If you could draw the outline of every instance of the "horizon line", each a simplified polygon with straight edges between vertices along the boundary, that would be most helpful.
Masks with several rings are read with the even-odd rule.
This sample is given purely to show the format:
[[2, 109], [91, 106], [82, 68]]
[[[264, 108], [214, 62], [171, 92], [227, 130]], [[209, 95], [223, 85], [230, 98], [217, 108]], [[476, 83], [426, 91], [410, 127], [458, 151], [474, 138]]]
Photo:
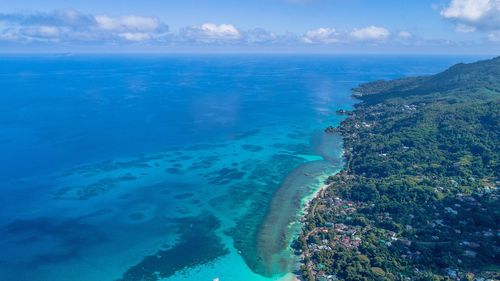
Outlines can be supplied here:
[[164, 56], [175, 55], [273, 55], [282, 56], [293, 55], [316, 56], [444, 56], [448, 57], [467, 56], [485, 56], [496, 57], [500, 56], [500, 53], [451, 53], [438, 52], [432, 53], [392, 52], [295, 52], [291, 51], [279, 52], [274, 51], [268, 52], [229, 51], [225, 52], [221, 51], [207, 51], [203, 52], [193, 51], [150, 51], [146, 52], [134, 51], [110, 52], [102, 51], [90, 51], [92, 52], [76, 51], [72, 52], [68, 51], [1, 51], [0, 49], [0, 56], [11, 55], [46, 55], [67, 56], [90, 55], [160, 55]]

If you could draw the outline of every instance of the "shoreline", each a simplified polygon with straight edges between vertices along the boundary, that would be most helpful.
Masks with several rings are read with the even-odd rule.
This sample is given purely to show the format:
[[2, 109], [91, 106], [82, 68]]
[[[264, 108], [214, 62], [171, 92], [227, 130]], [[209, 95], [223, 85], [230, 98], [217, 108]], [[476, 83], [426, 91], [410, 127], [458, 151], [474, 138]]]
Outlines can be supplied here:
[[[312, 201], [317, 198], [320, 194], [322, 192], [323, 192], [333, 184], [329, 183], [326, 183], [326, 180], [330, 177], [336, 176], [336, 175], [340, 173], [345, 169], [346, 161], [344, 161], [346, 154], [345, 148], [342, 148], [341, 152], [339, 156], [342, 160], [342, 167], [337, 171], [332, 174], [328, 175], [326, 179], [324, 180], [320, 179], [317, 179], [323, 182], [320, 187], [309, 196], [306, 196], [303, 200], [303, 205], [302, 209], [299, 214], [301, 217], [301, 221], [307, 215], [309, 207]], [[342, 146], [344, 146], [344, 140], [342, 137]], [[339, 127], [341, 126], [339, 123]]]
[[288, 173], [274, 194], [265, 217], [256, 235], [256, 248], [262, 264], [259, 274], [278, 277], [277, 273], [282, 278], [290, 274], [295, 275], [300, 267], [293, 243], [301, 234], [303, 226], [302, 221], [307, 213], [309, 202], [320, 194], [326, 187], [324, 183], [332, 174], [336, 174], [343, 169], [342, 155], [344, 154], [342, 142], [338, 134], [325, 133], [322, 129], [313, 134], [312, 139], [314, 144], [313, 149], [320, 159], [305, 162]]
[[[327, 182], [330, 177], [334, 177], [344, 172], [346, 165], [347, 161], [344, 161], [346, 154], [345, 148], [342, 147], [340, 158], [342, 159], [342, 167], [333, 173], [329, 175], [324, 179], [318, 176], [318, 180], [322, 182], [319, 187], [311, 194], [303, 198], [301, 202], [302, 206], [298, 214], [299, 218], [297, 222], [300, 226], [300, 230], [293, 234], [289, 244], [292, 248], [291, 251], [294, 252], [294, 256], [298, 259], [296, 263], [296, 267], [298, 265], [302, 266], [306, 264], [304, 264], [304, 253], [297, 254], [296, 249], [293, 249], [293, 244], [297, 242], [297, 241], [303, 233], [304, 229], [306, 225], [307, 218], [311, 213], [311, 211], [314, 211], [313, 202], [318, 199], [323, 197], [325, 191], [333, 186], [333, 183]], [[304, 277], [300, 274], [296, 274], [302, 269], [299, 267], [295, 268], [293, 273], [294, 277], [293, 281], [305, 281]], [[342, 146], [344, 147], [344, 139], [342, 136]], [[338, 125], [340, 127], [342, 123]], [[339, 133], [341, 136], [343, 135]]]
[[[449, 280], [497, 280], [500, 275], [494, 266], [497, 253], [490, 248], [497, 245], [494, 232], [498, 215], [494, 211], [498, 204], [498, 171], [495, 166], [498, 161], [498, 129], [488, 120], [498, 120], [498, 97], [485, 90], [500, 86], [496, 79], [500, 70], [500, 58], [469, 64], [459, 64], [435, 75], [361, 84], [355, 91], [360, 102], [354, 106], [353, 115], [343, 121], [337, 128], [328, 127], [327, 131], [342, 134], [344, 149], [344, 166], [341, 172], [327, 179], [327, 183], [307, 202], [302, 221], [302, 232], [294, 244], [296, 255], [301, 257], [299, 276], [306, 280], [401, 280]], [[477, 152], [477, 147], [482, 147], [481, 153]]]
[[[296, 243], [299, 238], [303, 235], [306, 224], [307, 219], [311, 213], [314, 209], [313, 205], [316, 200], [323, 197], [325, 191], [333, 186], [333, 183], [323, 183], [318, 190], [314, 192], [311, 196], [307, 197], [307, 198], [300, 213], [300, 218], [298, 222], [300, 225], [300, 229], [293, 237], [290, 244], [293, 248], [293, 244]], [[304, 253], [301, 251], [299, 255], [296, 251], [296, 249], [291, 249], [295, 253], [295, 257], [298, 258], [296, 265], [304, 266], [305, 265]], [[305, 281], [304, 277], [300, 274], [296, 274], [302, 269], [299, 267], [294, 268], [294, 281]], [[343, 168], [331, 175], [332, 177], [340, 174], [343, 170]]]
[[[332, 167], [328, 161], [322, 161], [313, 161], [305, 163], [294, 170], [287, 176], [274, 196], [268, 212], [258, 233], [257, 240], [257, 248], [259, 253], [263, 259], [265, 266], [264, 270], [267, 274], [286, 273], [293, 273], [297, 269], [295, 265], [297, 261], [291, 244], [300, 235], [302, 227], [301, 218], [305, 209], [305, 202], [304, 198], [308, 198], [315, 194], [317, 190], [323, 186], [322, 181], [335, 170], [327, 170]], [[310, 177], [316, 171], [321, 171], [321, 175]]]
[[[324, 196], [324, 192], [333, 187], [334, 182], [330, 181], [330, 179], [344, 175], [347, 173], [347, 167], [350, 161], [351, 156], [350, 149], [353, 147], [349, 145], [351, 140], [344, 135], [345, 130], [347, 130], [345, 121], [356, 118], [356, 114], [357, 106], [363, 103], [353, 92], [350, 96], [358, 101], [353, 104], [353, 108], [348, 110], [349, 114], [341, 121], [338, 126], [331, 130], [332, 127], [328, 127], [324, 130], [326, 134], [336, 134], [340, 135], [342, 148], [339, 157], [341, 160], [342, 166], [336, 171], [328, 175], [323, 181], [320, 187], [309, 196], [303, 197], [303, 206], [299, 214], [300, 218], [298, 222], [300, 225], [300, 230], [294, 235], [289, 244], [293, 247], [304, 234], [304, 231], [306, 227], [307, 218], [311, 216], [311, 212], [314, 213], [315, 206], [313, 207], [315, 201]], [[305, 259], [305, 253], [301, 250], [299, 254], [296, 249], [292, 249], [296, 258], [298, 258], [294, 272], [295, 280], [300, 281], [308, 280], [303, 275], [299, 273], [303, 270], [302, 267], [309, 267]]]

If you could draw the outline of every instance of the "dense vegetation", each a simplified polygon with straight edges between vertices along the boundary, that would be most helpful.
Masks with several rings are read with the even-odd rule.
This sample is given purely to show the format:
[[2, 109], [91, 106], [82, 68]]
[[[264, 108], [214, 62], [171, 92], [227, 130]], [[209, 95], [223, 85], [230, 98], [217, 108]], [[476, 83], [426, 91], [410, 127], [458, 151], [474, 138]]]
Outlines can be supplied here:
[[401, 79], [387, 82], [381, 81], [365, 84], [354, 90], [355, 95], [362, 101], [338, 129], [344, 138], [346, 164], [344, 170], [328, 179], [329, 187], [313, 200], [305, 217], [303, 233], [295, 245], [303, 260], [302, 275], [308, 280], [500, 280], [500, 207], [498, 187], [500, 183], [500, 58], [469, 64], [458, 64], [444, 72], [431, 76]]

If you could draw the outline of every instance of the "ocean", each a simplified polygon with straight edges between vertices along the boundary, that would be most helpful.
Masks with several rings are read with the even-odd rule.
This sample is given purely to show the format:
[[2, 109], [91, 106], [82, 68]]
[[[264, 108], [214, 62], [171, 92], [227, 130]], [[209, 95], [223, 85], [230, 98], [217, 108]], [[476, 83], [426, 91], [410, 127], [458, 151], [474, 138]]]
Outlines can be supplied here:
[[323, 133], [324, 127], [337, 125], [346, 117], [335, 114], [337, 109], [351, 109], [356, 102], [349, 91], [360, 83], [380, 79], [392, 79], [404, 76], [432, 74], [443, 70], [455, 63], [475, 61], [478, 57], [394, 56], [217, 55], [9, 55], [2, 55], [0, 62], [0, 280], [33, 281], [65, 281], [214, 280], [261, 281], [287, 279], [296, 268], [297, 261], [290, 248], [290, 243], [300, 227], [299, 221], [306, 199], [321, 187], [325, 178], [342, 169], [342, 141], [339, 135]]

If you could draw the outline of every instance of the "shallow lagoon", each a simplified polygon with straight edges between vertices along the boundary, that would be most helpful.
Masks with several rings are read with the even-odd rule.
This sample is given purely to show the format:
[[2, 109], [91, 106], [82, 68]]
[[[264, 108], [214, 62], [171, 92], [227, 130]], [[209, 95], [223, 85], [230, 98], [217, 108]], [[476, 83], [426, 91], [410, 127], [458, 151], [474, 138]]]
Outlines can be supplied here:
[[104, 280], [210, 280], [217, 276], [222, 280], [278, 280], [294, 268], [294, 259], [287, 247], [294, 232], [301, 202], [320, 186], [323, 178], [341, 168], [341, 142], [338, 136], [322, 134], [323, 127], [338, 124], [343, 117], [333, 114], [338, 108], [351, 108], [350, 89], [361, 82], [437, 72], [458, 61], [471, 61], [477, 58], [398, 57], [240, 56], [117, 57], [85, 56], [67, 57], [2, 57], [0, 65], [0, 152], [2, 156], [0, 160], [0, 276], [6, 280]]

